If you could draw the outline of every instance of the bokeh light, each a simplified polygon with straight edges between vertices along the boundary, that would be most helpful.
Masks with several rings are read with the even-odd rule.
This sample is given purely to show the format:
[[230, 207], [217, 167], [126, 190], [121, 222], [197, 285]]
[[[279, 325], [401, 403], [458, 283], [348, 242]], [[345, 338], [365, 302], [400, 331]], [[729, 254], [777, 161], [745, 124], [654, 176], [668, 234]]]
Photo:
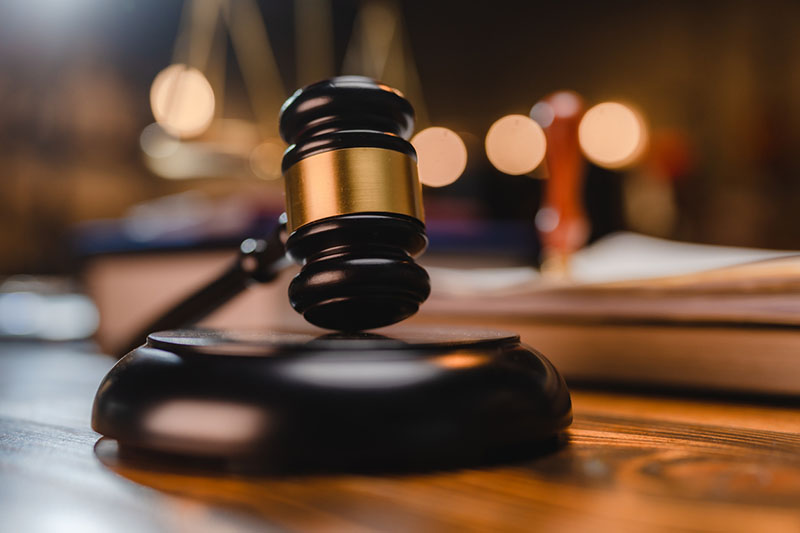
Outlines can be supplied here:
[[531, 172], [540, 164], [544, 157], [547, 143], [542, 129], [532, 118], [522, 115], [508, 115], [497, 120], [490, 128], [486, 136], [485, 145], [487, 156], [492, 164], [500, 171], [512, 175], [519, 175]]
[[466, 168], [467, 160], [467, 149], [461, 137], [452, 130], [441, 127], [429, 127], [416, 134], [411, 141], [417, 153], [419, 178], [422, 184], [433, 187], [442, 187], [453, 183], [460, 177]]
[[155, 78], [151, 87], [150, 96], [151, 109], [156, 120], [166, 131], [173, 135], [186, 138], [196, 136], [202, 133], [207, 129], [213, 118], [215, 106], [214, 92], [206, 77], [198, 70], [182, 64], [174, 64], [161, 71]]
[[544, 130], [552, 124], [556, 117], [563, 118], [569, 118], [581, 112], [582, 108], [582, 101], [579, 95], [572, 91], [560, 91], [551, 95], [545, 100], [537, 102], [532, 108], [530, 112], [530, 117], [540, 125]]
[[157, 123], [153, 123], [144, 128], [140, 136], [140, 145], [143, 151], [149, 156], [155, 158], [163, 158], [168, 157], [176, 153], [179, 149], [181, 143], [179, 139], [169, 133]]
[[592, 107], [585, 114], [580, 123], [578, 132], [580, 145], [585, 156], [594, 163], [600, 166], [613, 169], [626, 167], [638, 161], [646, 148], [648, 135], [645, 123], [640, 113], [629, 106], [618, 102], [603, 102]]
[[277, 140], [267, 140], [255, 147], [251, 153], [250, 158], [250, 165], [251, 169], [256, 176], [262, 179], [269, 180], [277, 179], [282, 177], [281, 166], [285, 145]]

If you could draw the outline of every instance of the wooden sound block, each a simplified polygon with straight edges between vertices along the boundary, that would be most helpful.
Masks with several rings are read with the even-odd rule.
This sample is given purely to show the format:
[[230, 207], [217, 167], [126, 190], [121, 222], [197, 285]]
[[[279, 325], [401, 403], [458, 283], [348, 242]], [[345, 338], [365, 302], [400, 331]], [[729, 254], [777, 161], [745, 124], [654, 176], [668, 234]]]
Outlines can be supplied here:
[[552, 446], [572, 419], [570, 395], [562, 378], [544, 356], [521, 344], [517, 335], [489, 330], [396, 326], [374, 332], [349, 335], [302, 332], [246, 332], [211, 330], [176, 330], [151, 334], [144, 345], [125, 356], [106, 376], [95, 397], [92, 425], [97, 432], [118, 441], [120, 450], [223, 460], [279, 472], [360, 470], [365, 469], [394, 470], [467, 466], [534, 455]]

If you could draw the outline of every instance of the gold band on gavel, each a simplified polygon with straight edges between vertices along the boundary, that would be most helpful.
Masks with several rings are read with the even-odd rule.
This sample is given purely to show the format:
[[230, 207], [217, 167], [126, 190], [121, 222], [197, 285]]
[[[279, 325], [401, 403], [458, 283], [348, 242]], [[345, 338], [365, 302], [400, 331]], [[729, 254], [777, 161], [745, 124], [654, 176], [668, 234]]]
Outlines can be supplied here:
[[408, 155], [392, 150], [377, 148], [358, 147], [334, 150], [313, 155], [297, 162], [285, 172], [287, 228], [290, 233], [308, 223], [333, 216], [363, 212], [386, 212], [406, 215], [424, 222], [421, 192], [415, 161]]

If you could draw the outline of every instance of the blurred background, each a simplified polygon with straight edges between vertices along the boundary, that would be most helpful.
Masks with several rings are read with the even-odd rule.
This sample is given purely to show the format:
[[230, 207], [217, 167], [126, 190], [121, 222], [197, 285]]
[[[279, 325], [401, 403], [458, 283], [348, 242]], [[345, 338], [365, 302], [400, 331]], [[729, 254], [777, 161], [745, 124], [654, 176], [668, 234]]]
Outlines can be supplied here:
[[277, 136], [278, 107], [297, 87], [336, 74], [372, 75], [402, 90], [418, 110], [417, 136], [413, 141], [420, 155], [432, 256], [457, 254], [535, 264], [541, 259], [540, 232], [548, 226], [548, 216], [538, 217], [550, 174], [546, 161], [556, 149], [548, 129], [562, 104], [580, 106], [581, 198], [589, 224], [588, 242], [623, 228], [660, 237], [704, 243], [792, 249], [800, 247], [800, 97], [800, 4], [794, 1], [746, 2], [500, 2], [356, 0], [172, 0], [5, 0], [0, 7], [0, 274], [74, 275], [94, 256], [149, 251], [232, 247], [243, 237], [265, 232], [283, 208], [280, 156], [286, 145]]

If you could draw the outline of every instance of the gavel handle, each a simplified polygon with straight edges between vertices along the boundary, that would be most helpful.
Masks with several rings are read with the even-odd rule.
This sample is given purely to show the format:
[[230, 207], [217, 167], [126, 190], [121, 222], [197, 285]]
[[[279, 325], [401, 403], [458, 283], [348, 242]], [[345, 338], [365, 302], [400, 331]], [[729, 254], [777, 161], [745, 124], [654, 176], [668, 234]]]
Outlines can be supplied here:
[[241, 243], [239, 256], [218, 276], [207, 284], [185, 297], [129, 338], [129, 341], [114, 352], [117, 357], [121, 357], [137, 347], [141, 346], [149, 334], [153, 332], [190, 326], [206, 317], [242, 292], [253, 282], [267, 283], [275, 279], [291, 262], [287, 256], [285, 246], [286, 229], [284, 223], [280, 223], [267, 239], [246, 239]]

